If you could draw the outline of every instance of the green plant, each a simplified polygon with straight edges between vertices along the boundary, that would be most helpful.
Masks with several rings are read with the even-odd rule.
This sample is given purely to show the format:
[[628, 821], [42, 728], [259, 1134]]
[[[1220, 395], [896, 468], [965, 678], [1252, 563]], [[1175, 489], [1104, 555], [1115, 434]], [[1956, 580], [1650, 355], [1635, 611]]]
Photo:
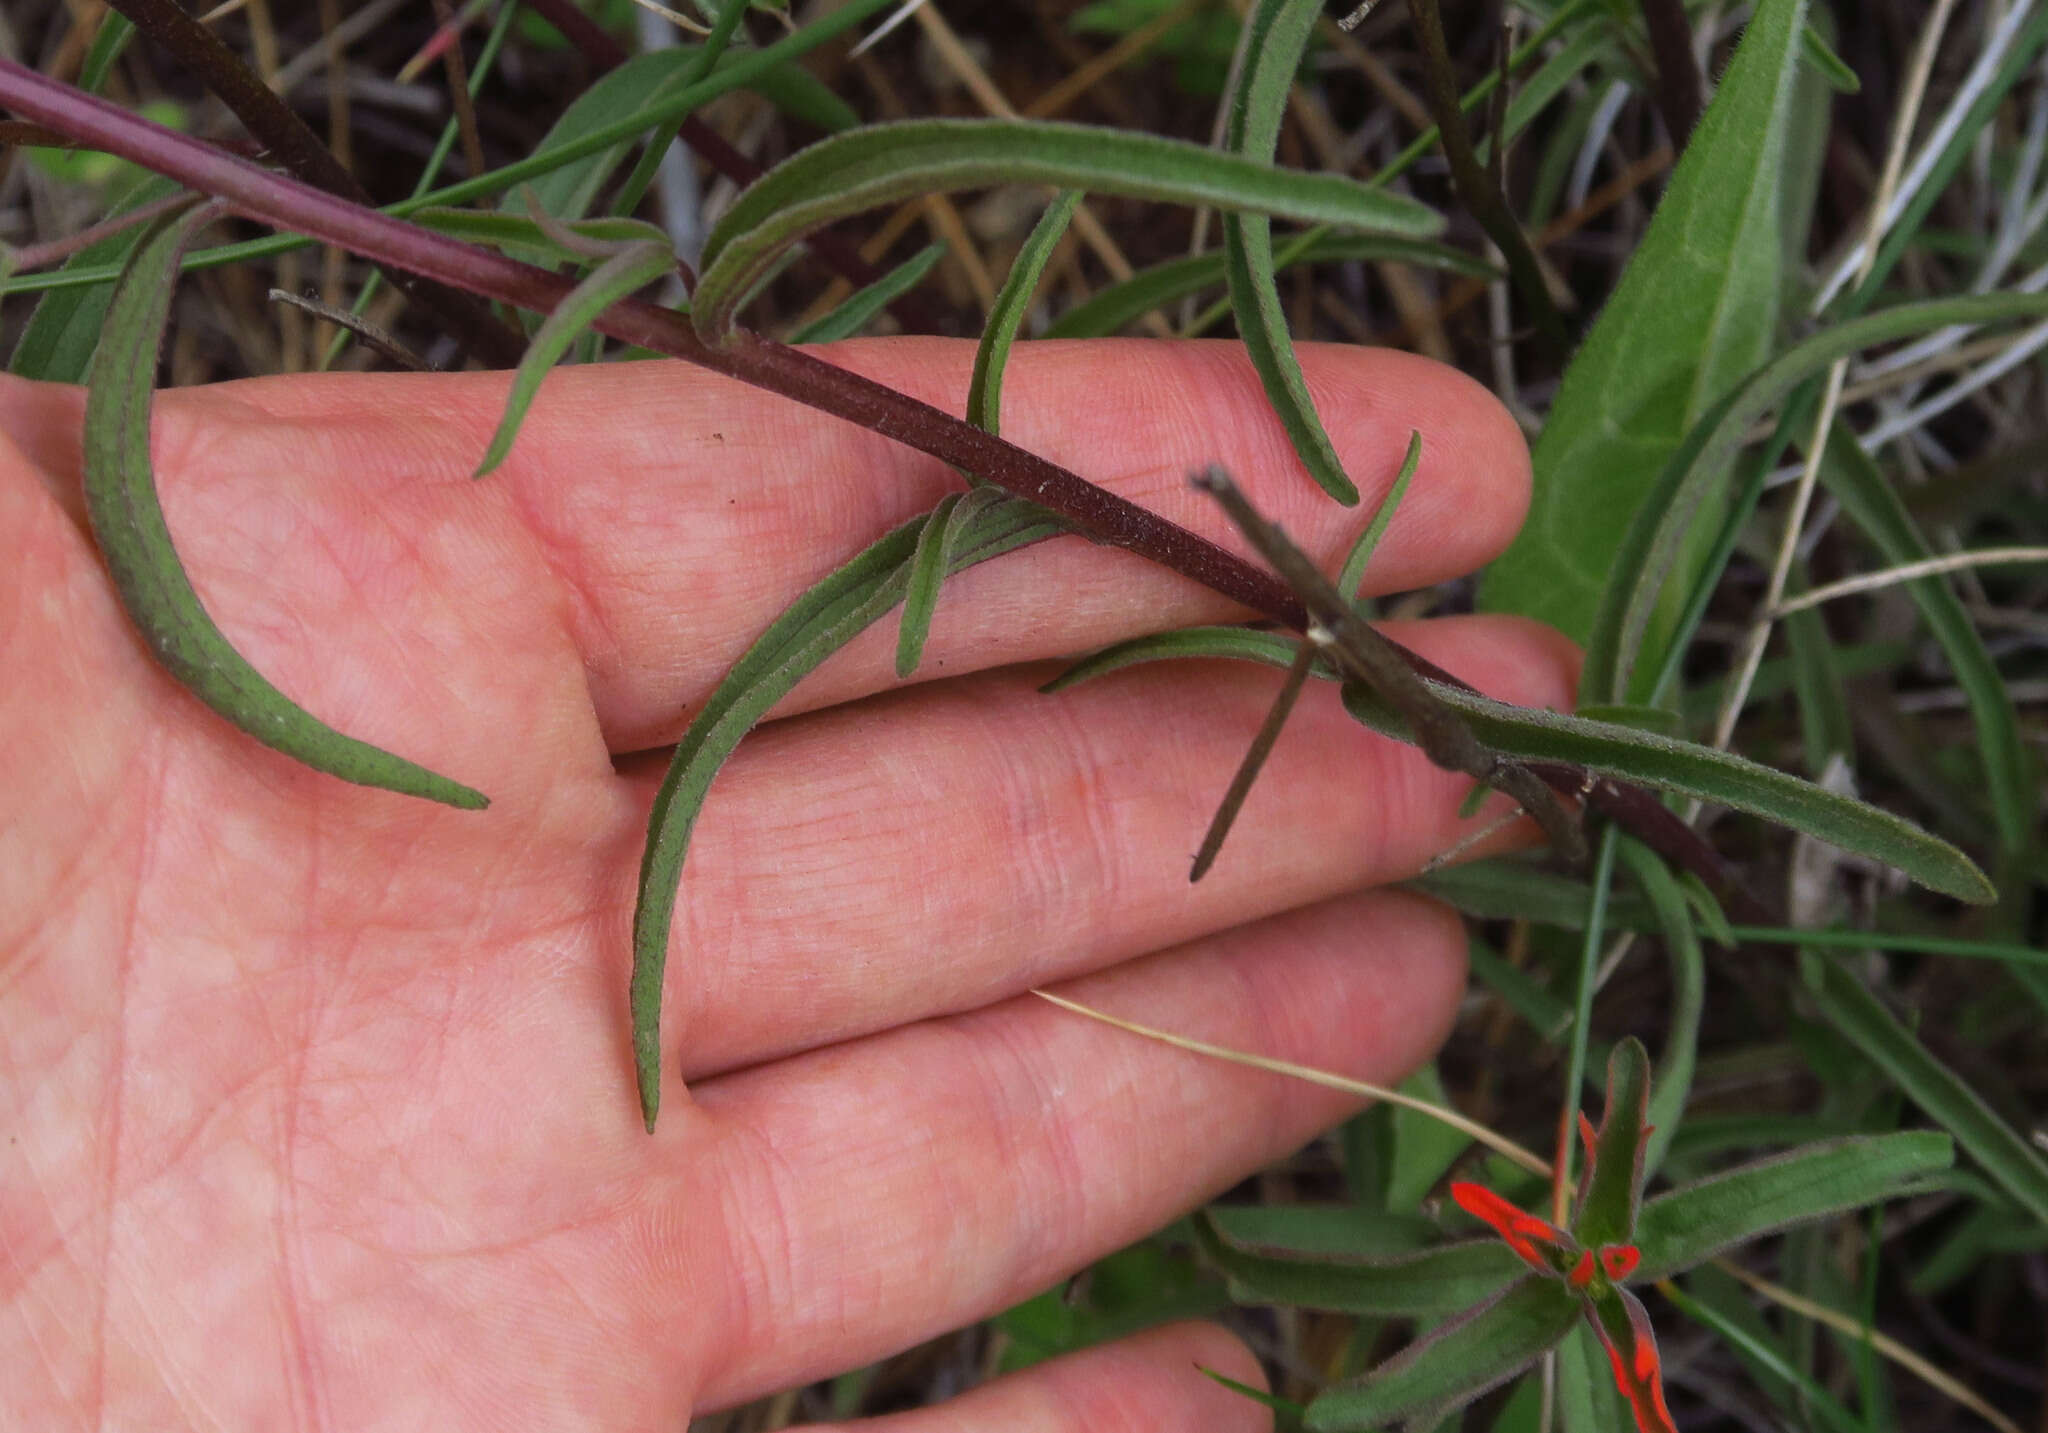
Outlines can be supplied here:
[[[1253, 1224], [1212, 1210], [1197, 1237], [1236, 1295], [1372, 1317], [1445, 1322], [1407, 1350], [1322, 1392], [1305, 1410], [1310, 1427], [1423, 1426], [1561, 1345], [1568, 1408], [1592, 1416], [1607, 1395], [1584, 1379], [1583, 1321], [1640, 1428], [1669, 1426], [1648, 1314], [1623, 1283], [1660, 1280], [1778, 1228], [1929, 1188], [1951, 1157], [1946, 1135], [1905, 1133], [1803, 1140], [1776, 1161], [1710, 1174], [1643, 1204], [1642, 1181], [1682, 1142], [1704, 1017], [1700, 992], [1711, 941], [1803, 946], [1787, 1008], [1833, 1060], [1831, 1120], [1869, 1114], [1849, 1092], [1861, 1070], [1874, 1070], [1956, 1139], [1980, 1180], [1942, 1186], [1975, 1217], [2048, 1223], [2048, 1166], [2001, 1112], [1840, 963], [1819, 951], [1840, 936], [1907, 951], [1925, 914], [1902, 908], [1895, 929], [1816, 934], [1779, 914], [1663, 797], [1711, 801], [1903, 872], [1932, 892], [1996, 906], [1971, 952], [2047, 1001], [2048, 981], [2027, 946], [2027, 895], [2040, 876], [2038, 760], [2030, 752], [2004, 666], [1980, 634], [1969, 603], [1936, 576], [1907, 591], [1957, 678], [1972, 737], [1949, 753], [1939, 835], [1819, 782], [1827, 755], [1852, 740], [1843, 656], [1822, 622], [1799, 625], [1810, 780], [1688, 737], [1687, 667], [1780, 456], [1796, 446], [1863, 541], [1892, 564], [1936, 551], [1911, 507], [1842, 423], [1840, 364], [1876, 345], [2048, 314], [2048, 298], [1985, 285], [1969, 296], [1910, 294], [1891, 280], [1945, 183], [2048, 40], [2048, 21], [2020, 6], [2002, 30], [1973, 96], [1890, 222], [1862, 236], [1869, 258], [1797, 333], [1798, 280], [1822, 154], [1801, 128], [1846, 73], [1803, 0], [1763, 0], [1705, 104], [1696, 103], [1686, 6], [1535, 6], [1542, 26], [1461, 95], [1435, 0], [1415, 6], [1422, 64], [1458, 194], [1493, 239], [1543, 343], [1570, 354], [1535, 445], [1537, 505], [1518, 545], [1486, 575], [1480, 605], [1550, 620], [1589, 648], [1578, 717], [1488, 701], [1376, 634], [1352, 594], [1398, 489], [1332, 584], [1217, 473], [1203, 477], [1273, 571], [1246, 562], [1001, 439], [1001, 378], [1083, 196], [1122, 196], [1224, 213], [1221, 252], [1168, 260], [1108, 286], [1044, 331], [1098, 335], [1220, 283], [1229, 312], [1304, 471], [1336, 500], [1357, 502], [1295, 356], [1282, 279], [1295, 265], [1377, 262], [1490, 279], [1493, 262], [1443, 239], [1443, 216], [1389, 188], [1431, 135], [1365, 181], [1273, 163], [1322, 5], [1261, 0], [1227, 30], [1244, 56], [1226, 93], [1222, 148], [1101, 126], [1004, 119], [864, 124], [797, 61], [885, 8], [860, 0], [761, 44], [742, 28], [744, 1], [712, 8], [702, 44], [623, 62], [617, 43], [564, 3], [535, 10], [610, 72], [569, 108], [532, 155], [379, 210], [231, 52], [165, 0], [121, 0], [73, 88], [0, 61], [0, 98], [16, 115], [173, 182], [108, 200], [135, 222], [7, 276], [7, 292], [43, 295], [14, 352], [17, 372], [86, 379], [93, 527], [126, 607], [164, 664], [226, 719], [319, 771], [473, 809], [487, 797], [316, 722], [232, 651], [198, 603], [156, 505], [146, 443], [157, 355], [180, 272], [287, 252], [293, 234], [346, 247], [395, 275], [479, 356], [518, 366], [504, 420], [478, 467], [480, 477], [516, 444], [527, 407], [556, 362], [669, 353], [906, 441], [955, 465], [966, 489], [879, 540], [792, 605], [754, 644], [693, 718], [653, 804], [634, 921], [630, 1000], [641, 1115], [653, 1130], [663, 1073], [660, 1014], [674, 906], [698, 811], [735, 745], [814, 669], [901, 607], [896, 670], [916, 669], [946, 577], [1069, 532], [1112, 542], [1207, 584], [1263, 615], [1261, 627], [1201, 628], [1132, 641], [1079, 662], [1055, 686], [1101, 677], [1139, 661], [1231, 657], [1288, 669], [1290, 679], [1210, 832], [1194, 875], [1214, 860], [1264, 754], [1308, 676], [1337, 681], [1359, 722], [1420, 747], [1536, 816], [1569, 872], [1494, 863], [1425, 878], [1428, 887], [1486, 919], [1535, 919], [1558, 930], [1550, 987], [1503, 960], [1478, 961], [1482, 977], [1543, 1041], [1564, 1044], [1564, 1104], [1575, 1109], [1592, 1050], [1592, 1004], [1609, 926], [1655, 934], [1670, 957], [1674, 993], [1663, 1068], [1630, 1038], [1612, 1046], [1607, 1117], [1586, 1139], [1578, 1209], [1567, 1227], [1465, 1181], [1450, 1186], [1466, 1211], [1493, 1225], [1512, 1258], [1491, 1244], [1438, 1243], [1413, 1212], [1360, 1202], [1370, 1217]], [[844, 336], [886, 310], [912, 314], [943, 249], [931, 245], [886, 273], [851, 258], [828, 227], [884, 203], [1005, 183], [1060, 191], [1015, 255], [981, 334], [965, 422], [739, 326], [800, 250], [827, 255], [860, 288], [794, 340]], [[1582, 339], [1503, 185], [1506, 152], [1578, 80], [1656, 88], [1680, 152], [1653, 221]], [[708, 235], [686, 300], [633, 299], [677, 270], [667, 235], [634, 217], [671, 139], [719, 145], [698, 112], [742, 85], [830, 135], [754, 179]], [[89, 94], [138, 30], [165, 47], [234, 109], [295, 179], [149, 123]], [[188, 253], [219, 204], [280, 230], [279, 237]], [[1162, 7], [1093, 7], [1076, 22], [1127, 33]], [[1759, 632], [1774, 622], [1806, 508], [1795, 509]], [[1733, 1317], [1697, 1290], [1679, 1308], [1733, 1343]], [[1758, 686], [1740, 663], [1724, 688], [1730, 722]], [[1185, 62], [1215, 59], [1207, 31], [1167, 40]], [[1802, 1408], [1810, 1356], [1771, 1372]], [[1568, 155], [1596, 117], [1583, 109], [1555, 129]], [[1434, 1188], [1462, 1150], [1402, 1182]], [[529, 336], [484, 303], [543, 316]], [[1608, 822], [1590, 841], [1568, 801]], [[177, 186], [215, 205], [160, 207]]]

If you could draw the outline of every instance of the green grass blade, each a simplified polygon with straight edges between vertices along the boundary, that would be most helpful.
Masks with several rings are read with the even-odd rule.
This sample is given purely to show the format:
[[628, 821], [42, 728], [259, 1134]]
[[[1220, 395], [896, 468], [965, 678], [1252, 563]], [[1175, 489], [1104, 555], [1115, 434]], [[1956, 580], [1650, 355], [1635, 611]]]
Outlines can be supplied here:
[[[2013, 696], [1962, 601], [1944, 577], [1927, 577], [1903, 584], [1943, 651], [1971, 710], [1989, 798], [2002, 840], [2010, 850], [2024, 849], [2037, 834], [2038, 784], [2026, 749]], [[1889, 565], [1900, 565], [1935, 555], [1894, 489], [1857, 443], [1839, 432], [1831, 438], [1820, 478]]]
[[1644, 1258], [1634, 1280], [1645, 1282], [1666, 1278], [1736, 1246], [1783, 1229], [1890, 1198], [1910, 1182], [1951, 1166], [1955, 1143], [1945, 1134], [1927, 1130], [1818, 1143], [1700, 1180], [1644, 1203], [1637, 1224], [1637, 1242]]
[[891, 302], [916, 286], [945, 255], [948, 246], [934, 242], [872, 283], [852, 294], [842, 304], [791, 334], [787, 341], [792, 344], [830, 342], [853, 336]]
[[[1584, 642], [1607, 588], [1630, 570], [1617, 559], [1650, 477], [1665, 465], [1697, 420], [1769, 355], [1774, 335], [1782, 272], [1780, 168], [1795, 91], [1804, 0], [1765, 0], [1757, 9], [1714, 96], [1673, 172], [1652, 222], [1600, 317], [1568, 369], [1533, 454], [1535, 498], [1527, 521], [1511, 548], [1486, 571], [1480, 590], [1481, 607], [1539, 617]], [[1690, 569], [1715, 526], [1709, 521], [1679, 546]], [[1628, 697], [1585, 688], [1587, 700], [1622, 701]]]
[[[1632, 728], [1498, 703], [1486, 697], [1431, 683], [1432, 693], [1459, 711], [1480, 741], [1498, 753], [1527, 762], [1559, 762], [1583, 766], [1595, 773], [1714, 802], [1769, 819], [1895, 867], [1932, 889], [1972, 902], [1988, 902], [1997, 896], [1986, 877], [1962, 852], [1889, 812], [1833, 793], [1801, 779], [1724, 752]], [[1374, 728], [1409, 740], [1406, 728], [1390, 707], [1355, 682], [1344, 684], [1344, 701], [1354, 716]]]
[[1914, 302], [1848, 321], [1806, 339], [1758, 370], [1695, 425], [1635, 510], [1626, 537], [1611, 562], [1624, 579], [1606, 586], [1588, 640], [1581, 694], [1589, 702], [1632, 701], [1631, 684], [1646, 632], [1702, 504], [1751, 428], [1805, 378], [1862, 349], [1953, 324], [1979, 324], [2048, 314], [2048, 294], [2003, 293]]
[[[1240, 335], [1271, 405], [1310, 476], [1332, 497], [1348, 506], [1360, 497], [1313, 406], [1293, 344], [1276, 282], [1270, 219], [1262, 214], [1235, 213], [1224, 216], [1223, 232], [1228, 288]], [[1239, 44], [1238, 84], [1227, 98], [1225, 150], [1261, 164], [1272, 164], [1289, 94], [1304, 53], [1323, 8], [1322, 0], [1255, 0]]]
[[108, 10], [81, 65], [77, 83], [79, 88], [89, 93], [99, 94], [109, 72], [136, 35], [134, 25], [118, 11]]
[[1396, 509], [1404, 497], [1418, 468], [1422, 450], [1420, 431], [1412, 431], [1403, 461], [1394, 481], [1369, 523], [1347, 555], [1337, 581], [1338, 589], [1349, 598], [1356, 600], [1372, 556], [1391, 523]]
[[966, 407], [966, 421], [992, 434], [999, 434], [1002, 381], [1010, 351], [1021, 329], [1045, 267], [1084, 195], [1078, 190], [1065, 190], [1056, 195], [1037, 223], [1016, 256], [990, 310], [975, 356]]
[[[1227, 283], [1224, 253], [1213, 252], [1165, 261], [1102, 289], [1056, 318], [1043, 333], [1046, 338], [1105, 337], [1180, 299]], [[1496, 278], [1498, 270], [1481, 260], [1445, 245], [1429, 241], [1321, 230], [1304, 232], [1275, 251], [1276, 272], [1297, 264], [1353, 260], [1398, 262], [1478, 278]]]
[[674, 270], [675, 258], [665, 242], [638, 244], [605, 260], [573, 289], [535, 332], [515, 374], [501, 421], [474, 476], [481, 478], [496, 468], [510, 452], [519, 429], [547, 373], [590, 324], [613, 303]]
[[[715, 776], [739, 742], [802, 678], [904, 599], [911, 557], [926, 523], [921, 516], [884, 536], [803, 594], [772, 624], [718, 684], [679, 742], [652, 806], [639, 877], [633, 931], [634, 958], [630, 994], [634, 1059], [642, 1116], [651, 1134], [659, 1109], [661, 997], [679, 882], [694, 825]], [[986, 507], [958, 541], [951, 568], [956, 571], [1060, 531], [1039, 508], [1021, 501], [1007, 500]]]
[[177, 280], [181, 252], [194, 232], [217, 215], [211, 208], [162, 218], [145, 229], [117, 286], [89, 373], [84, 439], [85, 495], [91, 525], [123, 604], [163, 667], [211, 708], [255, 739], [315, 769], [348, 781], [476, 810], [489, 804], [483, 794], [330, 728], [284, 696], [236, 652], [205, 611], [180, 562], [157, 497], [149, 449], [150, 420], [159, 351]]
[[997, 120], [916, 120], [874, 125], [826, 139], [783, 162], [744, 191], [707, 239], [693, 317], [700, 334], [714, 342], [730, 332], [741, 300], [777, 257], [815, 228], [874, 206], [919, 195], [1006, 183], [1035, 183], [1136, 198], [1266, 212], [1300, 221], [1425, 237], [1441, 228], [1440, 216], [1411, 201], [1380, 194], [1346, 178], [1281, 171], [1185, 142], [1118, 130], [1062, 123]]
[[1964, 1081], [1941, 1061], [1879, 1001], [1877, 997], [1837, 962], [1809, 954], [1804, 962], [1810, 989], [1824, 1017], [1928, 1115], [1946, 1129], [2002, 1190], [2037, 1220], [2048, 1225], [2048, 1162]]
[[1696, 1063], [1704, 996], [1704, 960], [1687, 893], [1662, 860], [1635, 841], [1625, 841], [1618, 852], [1654, 909], [1672, 969], [1673, 1002], [1664, 1047], [1645, 1118], [1651, 1127], [1643, 1152], [1643, 1177], [1654, 1175], [1682, 1123]]
[[1318, 1433], [1365, 1433], [1405, 1418], [1423, 1429], [1523, 1370], [1562, 1339], [1579, 1320], [1579, 1301], [1561, 1281], [1531, 1276], [1523, 1279], [1489, 1302], [1450, 1321], [1358, 1379], [1336, 1385], [1317, 1397], [1308, 1409], [1307, 1426]]

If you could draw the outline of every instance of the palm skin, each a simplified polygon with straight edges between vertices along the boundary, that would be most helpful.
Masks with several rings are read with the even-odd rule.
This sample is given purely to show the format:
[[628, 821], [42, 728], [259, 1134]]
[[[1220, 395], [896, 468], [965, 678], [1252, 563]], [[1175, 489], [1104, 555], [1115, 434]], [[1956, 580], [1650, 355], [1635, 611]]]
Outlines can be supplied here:
[[[310, 773], [229, 728], [150, 665], [83, 530], [77, 391], [0, 379], [0, 800], [0, 1423], [10, 1427], [656, 1428], [883, 1355], [1031, 1294], [1283, 1154], [1347, 1111], [1342, 1097], [1137, 1041], [1029, 997], [1041, 984], [1145, 1021], [1378, 1080], [1398, 1078], [1442, 1038], [1462, 984], [1457, 922], [1417, 896], [1379, 890], [1458, 838], [1461, 781], [1352, 726], [1321, 692], [1299, 711], [1215, 873], [1191, 889], [1185, 862], [1274, 685], [1273, 674], [1203, 663], [1151, 667], [1043, 698], [1044, 659], [1145, 630], [1230, 616], [1218, 598], [1129, 557], [1066, 539], [984, 566], [949, 584], [918, 681], [888, 676], [893, 621], [870, 631], [741, 749], [710, 797], [686, 870], [668, 979], [665, 1113], [650, 1139], [633, 1104], [624, 1002], [632, 888], [659, 756], [721, 671], [797, 591], [949, 486], [943, 467], [885, 441], [691, 370], [647, 363], [555, 375], [503, 470], [471, 483], [506, 376], [285, 378], [162, 395], [153, 443], [168, 520], [209, 611], [259, 670], [325, 721], [489, 793], [488, 812], [454, 811]], [[1007, 387], [1011, 437], [1208, 534], [1222, 531], [1183, 474], [1218, 459], [1325, 558], [1358, 527], [1303, 479], [1241, 358], [1225, 345], [1047, 344], [1020, 349]], [[1311, 383], [1368, 504], [1391, 480], [1411, 425], [1424, 432], [1425, 466], [1372, 572], [1383, 591], [1468, 570], [1506, 543], [1526, 501], [1526, 458], [1506, 416], [1456, 374], [1401, 355], [1306, 350]], [[1221, 1329], [1183, 1324], [1053, 1363], [895, 1421], [903, 1428], [1262, 1428], [1264, 1412], [1193, 1373], [1195, 1362], [1255, 1382], [1257, 1364]], [[1410, 624], [1399, 636], [1498, 696], [1562, 706], [1574, 658], [1553, 633], [1497, 618]], [[841, 344], [832, 358], [958, 411], [972, 348], [925, 340]]]

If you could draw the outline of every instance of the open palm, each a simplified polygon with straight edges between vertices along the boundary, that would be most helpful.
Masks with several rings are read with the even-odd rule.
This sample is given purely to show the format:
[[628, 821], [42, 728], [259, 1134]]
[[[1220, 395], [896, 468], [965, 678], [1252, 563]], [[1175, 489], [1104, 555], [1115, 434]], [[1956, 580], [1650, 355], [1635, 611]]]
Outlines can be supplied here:
[[[830, 663], [731, 763], [708, 803], [684, 879], [668, 981], [665, 1117], [650, 1139], [633, 1103], [624, 998], [633, 881], [659, 756], [731, 662], [794, 594], [955, 481], [941, 466], [879, 438], [674, 364], [569, 369], [550, 379], [508, 464], [482, 484], [467, 478], [497, 417], [505, 375], [283, 378], [163, 395], [153, 445], [170, 525], [208, 608], [254, 665], [324, 721], [489, 793], [487, 812], [460, 812], [313, 774], [234, 731], [154, 668], [114, 598], [82, 522], [77, 391], [0, 381], [0, 1337], [0, 1422], [12, 1427], [679, 1428], [688, 1416], [870, 1360], [1033, 1293], [1294, 1147], [1347, 1110], [1341, 1097], [1134, 1040], [1025, 995], [1042, 984], [1147, 1021], [1382, 1080], [1426, 1057], [1449, 1023], [1464, 969], [1457, 922], [1417, 896], [1377, 891], [1456, 839], [1462, 782], [1348, 723], [1326, 692], [1310, 694], [1213, 875], [1190, 888], [1185, 863], [1276, 679], [1211, 663], [1151, 667], [1043, 698], [1044, 659], [1138, 632], [1229, 615], [1218, 598], [1128, 556], [1064, 539], [974, 570], [948, 585], [918, 684], [889, 677], [890, 622]], [[1243, 358], [1230, 347], [1128, 343], [1021, 347], [1006, 386], [1013, 438], [1193, 527], [1222, 535], [1183, 474], [1220, 460], [1325, 556], [1358, 526], [1302, 478]], [[1466, 571], [1503, 545], [1522, 515], [1528, 473], [1517, 433], [1486, 395], [1447, 370], [1395, 354], [1305, 349], [1311, 385], [1368, 503], [1390, 482], [1411, 426], [1424, 432], [1424, 467], [1372, 570], [1381, 591]], [[1019, 1374], [901, 1425], [1019, 1429], [1260, 1427], [1262, 1411], [1195, 1375], [1195, 1362], [1255, 1380], [1251, 1358], [1219, 1329], [1185, 1324]], [[1497, 696], [1562, 706], [1573, 659], [1560, 638], [1518, 622], [1466, 619], [1408, 626], [1402, 639]], [[833, 359], [957, 411], [972, 348], [909, 339], [840, 346]]]

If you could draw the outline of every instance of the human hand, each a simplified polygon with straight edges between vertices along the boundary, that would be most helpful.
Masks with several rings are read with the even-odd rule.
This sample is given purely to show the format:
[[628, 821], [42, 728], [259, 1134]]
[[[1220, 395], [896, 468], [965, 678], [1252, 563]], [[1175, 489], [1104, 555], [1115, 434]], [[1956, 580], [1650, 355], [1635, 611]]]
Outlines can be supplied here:
[[[168, 520], [209, 611], [260, 671], [324, 721], [488, 793], [487, 812], [459, 812], [312, 773], [231, 729], [151, 664], [83, 531], [78, 391], [0, 379], [0, 663], [12, 691], [0, 708], [0, 1423], [18, 1427], [655, 1428], [873, 1359], [1022, 1299], [1293, 1149], [1352, 1108], [1343, 1096], [1136, 1040], [1030, 998], [1035, 986], [1210, 1039], [1385, 1082], [1430, 1055], [1462, 991], [1464, 938], [1453, 916], [1415, 895], [1381, 890], [1457, 840], [1464, 781], [1348, 721], [1328, 689], [1307, 694], [1212, 874], [1191, 888], [1186, 863], [1275, 686], [1274, 673], [1208, 662], [1154, 665], [1044, 698], [1045, 659], [1154, 629], [1232, 616], [1221, 599], [1129, 555], [1062, 538], [949, 581], [917, 683], [894, 682], [888, 621], [832, 661], [734, 758], [710, 796], [685, 872], [667, 984], [664, 1122], [650, 1139], [633, 1100], [625, 1005], [631, 900], [658, 757], [723, 670], [800, 589], [958, 482], [939, 464], [866, 432], [677, 364], [568, 368], [550, 377], [507, 464], [481, 484], [467, 477], [499, 416], [507, 375], [285, 377], [160, 395], [153, 443]], [[1020, 345], [1006, 380], [1009, 437], [1242, 551], [1185, 473], [1216, 460], [1325, 560], [1363, 523], [1305, 481], [1235, 345]], [[1304, 347], [1310, 385], [1369, 508], [1419, 427], [1423, 466], [1371, 569], [1374, 590], [1407, 589], [1467, 571], [1504, 546], [1522, 516], [1529, 472], [1518, 432], [1481, 389], [1405, 354]], [[1251, 1356], [1219, 1329], [1190, 1323], [1056, 1361], [885, 1426], [1020, 1430], [1264, 1427], [1264, 1411], [1195, 1374], [1195, 1362], [1256, 1382]], [[1524, 622], [1474, 618], [1401, 625], [1397, 637], [1495, 696], [1565, 706], [1575, 659], [1562, 638]], [[957, 412], [972, 345], [896, 339], [837, 346], [832, 359]]]

